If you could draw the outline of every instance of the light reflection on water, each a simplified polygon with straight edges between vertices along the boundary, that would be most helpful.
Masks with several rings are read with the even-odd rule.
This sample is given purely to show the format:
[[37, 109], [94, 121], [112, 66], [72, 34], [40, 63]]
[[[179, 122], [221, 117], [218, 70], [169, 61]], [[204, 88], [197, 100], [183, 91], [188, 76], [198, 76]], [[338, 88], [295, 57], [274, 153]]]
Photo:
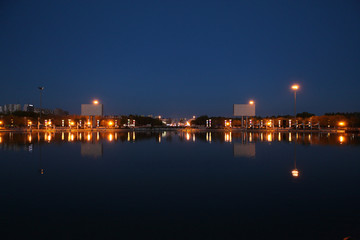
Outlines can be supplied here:
[[[74, 231], [94, 231], [98, 239], [102, 239], [103, 234], [122, 237], [126, 233], [134, 234], [147, 233], [145, 239], [169, 239], [180, 235], [179, 239], [209, 239], [263, 239], [292, 239], [295, 234], [303, 239], [341, 239], [350, 235], [355, 236], [359, 233], [360, 215], [358, 184], [360, 180], [358, 173], [360, 166], [359, 157], [360, 136], [355, 134], [343, 134], [300, 132], [287, 132], [185, 131], [171, 131], [143, 132], [129, 131], [125, 132], [82, 132], [0, 133], [0, 179], [4, 184], [1, 192], [0, 207], [2, 217], [9, 219], [6, 223], [12, 234], [20, 234], [15, 231], [19, 222], [33, 230], [42, 225], [41, 233], [60, 224], [65, 232], [63, 237], [74, 236]], [[28, 221], [28, 216], [34, 216], [34, 223]], [[50, 239], [54, 237], [50, 229], [47, 233]]]
[[229, 131], [221, 132], [213, 132], [209, 131], [199, 132], [192, 132], [188, 131], [180, 132], [165, 131], [156, 133], [130, 131], [128, 132], [52, 132], [30, 133], [22, 133], [4, 132], [0, 133], [0, 144], [6, 145], [13, 144], [24, 144], [36, 142], [82, 142], [91, 141], [126, 142], [133, 142], [145, 140], [153, 138], [160, 142], [168, 136], [173, 136], [185, 141], [190, 142], [203, 141], [211, 143], [212, 141], [230, 143], [234, 141], [239, 142], [268, 142], [270, 143], [274, 141], [279, 142], [291, 142], [295, 141], [300, 144], [323, 144], [327, 145], [348, 144], [358, 144], [359, 134], [347, 134], [343, 133], [339, 134], [335, 133], [304, 133], [282, 132], [233, 132]]

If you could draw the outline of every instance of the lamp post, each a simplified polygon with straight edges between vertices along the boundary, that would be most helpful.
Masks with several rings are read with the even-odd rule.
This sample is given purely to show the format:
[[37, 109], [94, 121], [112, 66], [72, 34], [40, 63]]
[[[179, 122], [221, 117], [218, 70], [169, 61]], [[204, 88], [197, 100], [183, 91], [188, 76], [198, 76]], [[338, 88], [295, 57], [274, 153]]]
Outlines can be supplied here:
[[42, 111], [42, 92], [44, 89], [45, 88], [41, 86], [37, 88], [40, 90], [40, 117], [38, 119], [38, 130], [40, 128], [40, 124]]
[[295, 84], [291, 86], [292, 90], [294, 90], [294, 119], [295, 117], [294, 121], [295, 127], [297, 130], [296, 115], [296, 93], [299, 88], [299, 85]]

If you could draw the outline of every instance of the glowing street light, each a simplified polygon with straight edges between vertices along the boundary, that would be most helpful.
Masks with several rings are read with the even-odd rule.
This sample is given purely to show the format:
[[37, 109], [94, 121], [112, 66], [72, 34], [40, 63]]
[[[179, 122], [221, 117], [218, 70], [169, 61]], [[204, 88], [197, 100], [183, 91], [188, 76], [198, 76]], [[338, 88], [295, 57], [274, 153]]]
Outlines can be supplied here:
[[75, 122], [71, 121], [70, 124], [72, 126], [76, 125], [75, 124]]
[[339, 122], [338, 125], [341, 126], [345, 126], [345, 122]]
[[296, 117], [296, 93], [298, 89], [299, 91], [299, 85], [295, 84], [291, 86], [291, 88], [294, 92], [294, 116], [295, 120], [294, 125], [295, 123], [295, 127], [297, 130]]
[[113, 121], [109, 121], [108, 123], [109, 127], [111, 127], [115, 124], [114, 123]]
[[93, 100], [93, 104], [95, 105], [99, 104], [99, 101], [97, 100]]
[[299, 85], [295, 84], [290, 87], [294, 90], [298, 90], [299, 89]]
[[252, 101], [251, 99], [249, 102], [250, 105], [253, 105], [254, 103], [253, 99]]

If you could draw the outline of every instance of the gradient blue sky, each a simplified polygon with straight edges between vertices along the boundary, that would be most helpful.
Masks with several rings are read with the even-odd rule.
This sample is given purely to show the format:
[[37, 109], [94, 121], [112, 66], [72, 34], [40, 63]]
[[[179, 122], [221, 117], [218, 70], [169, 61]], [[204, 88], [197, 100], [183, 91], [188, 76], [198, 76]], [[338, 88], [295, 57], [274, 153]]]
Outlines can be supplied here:
[[11, 103], [39, 103], [38, 85], [44, 85], [44, 106], [50, 108], [60, 107], [74, 113], [80, 113], [80, 103], [87, 103], [97, 97], [104, 105], [106, 114], [158, 114], [175, 117], [206, 114], [232, 116], [232, 103], [246, 103], [250, 98], [256, 101], [257, 115], [289, 114], [293, 113], [293, 96], [289, 86], [296, 81], [302, 86], [298, 96], [298, 112], [307, 111], [319, 114], [336, 111], [360, 111], [360, 2], [355, 0], [323, 1], [194, 1], [73, 1], [13, 1], [0, 2], [0, 104]]

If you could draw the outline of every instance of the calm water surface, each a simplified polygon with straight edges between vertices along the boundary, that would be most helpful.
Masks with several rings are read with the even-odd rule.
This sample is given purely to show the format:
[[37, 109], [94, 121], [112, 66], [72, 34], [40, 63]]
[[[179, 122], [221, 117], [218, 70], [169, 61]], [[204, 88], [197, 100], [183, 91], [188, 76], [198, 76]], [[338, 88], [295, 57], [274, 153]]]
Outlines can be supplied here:
[[2, 239], [220, 239], [340, 239], [350, 236], [360, 240], [360, 136], [351, 134], [267, 133], [204, 132], [197, 133], [177, 132], [64, 133], [40, 134], [0, 133], [0, 234]]

